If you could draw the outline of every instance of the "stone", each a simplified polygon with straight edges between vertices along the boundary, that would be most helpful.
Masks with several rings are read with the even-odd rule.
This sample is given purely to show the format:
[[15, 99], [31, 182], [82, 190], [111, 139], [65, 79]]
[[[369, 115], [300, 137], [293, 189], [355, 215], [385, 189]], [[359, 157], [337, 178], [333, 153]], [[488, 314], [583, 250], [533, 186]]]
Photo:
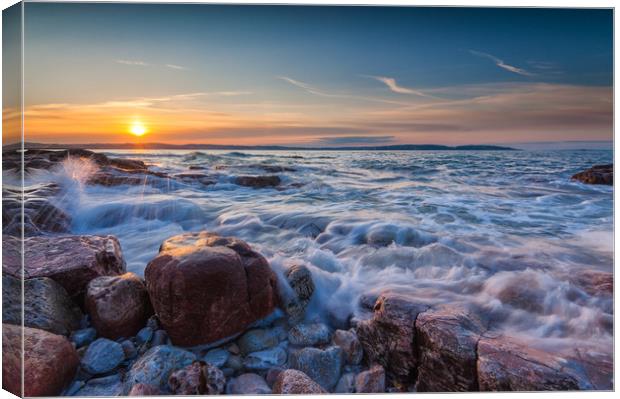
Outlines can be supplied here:
[[226, 363], [230, 355], [230, 354], [227, 350], [219, 348], [215, 348], [207, 352], [203, 359], [207, 363], [219, 368], [222, 368]]
[[329, 328], [325, 324], [319, 323], [305, 323], [301, 324], [294, 325], [289, 331], [288, 336], [289, 343], [298, 346], [312, 346], [321, 345], [329, 343], [331, 336]]
[[85, 307], [90, 316], [92, 325], [96, 328], [99, 335], [111, 339], [134, 336], [141, 328], [152, 314], [152, 310], [144, 282], [135, 273], [126, 273], [119, 276], [101, 276], [90, 281], [88, 285], [85, 300]]
[[613, 273], [593, 270], [579, 270], [577, 271], [572, 271], [569, 277], [572, 283], [576, 285], [590, 295], [596, 296], [607, 297], [613, 296]]
[[[57, 396], [70, 384], [78, 368], [79, 358], [74, 347], [66, 337], [38, 329], [7, 324], [2, 324], [2, 388], [18, 396]], [[26, 354], [22, 369], [22, 332], [23, 334], [23, 347]], [[22, 393], [22, 371], [24, 382], [24, 390]]]
[[269, 387], [273, 387], [274, 384], [279, 374], [285, 369], [281, 367], [274, 367], [269, 369], [268, 368], [266, 375], [265, 374], [265, 379]]
[[138, 355], [138, 351], [134, 344], [131, 340], [125, 340], [121, 342], [121, 344], [122, 348], [125, 355], [125, 359], [133, 359]]
[[299, 370], [288, 369], [281, 372], [278, 376], [273, 386], [272, 394], [281, 394], [285, 395], [298, 394], [323, 394], [328, 393], [324, 389], [307, 375]]
[[478, 355], [477, 370], [478, 386], [481, 391], [548, 391], [579, 390], [578, 380], [565, 371], [567, 362], [564, 358], [533, 348], [529, 345], [504, 336], [492, 338], [483, 337], [479, 341], [477, 351]]
[[336, 330], [333, 335], [332, 338], [334, 344], [342, 348], [345, 356], [346, 363], [352, 365], [359, 365], [363, 357], [363, 350], [361, 345], [354, 330]]
[[252, 329], [243, 334], [237, 341], [240, 353], [245, 356], [250, 353], [259, 351], [276, 346], [279, 342], [278, 331], [273, 329]]
[[168, 339], [167, 333], [163, 330], [158, 330], [153, 333], [153, 337], [151, 342], [151, 346], [164, 345], [167, 343]]
[[237, 185], [255, 188], [262, 188], [277, 187], [281, 183], [281, 179], [276, 175], [268, 175], [266, 176], [240, 176], [236, 177], [234, 181]]
[[385, 372], [384, 368], [380, 365], [373, 365], [369, 370], [361, 372], [356, 376], [355, 381], [355, 391], [358, 393], [384, 393], [386, 388], [385, 377]]
[[235, 355], [239, 355], [240, 353], [240, 349], [236, 343], [232, 343], [228, 348], [228, 350], [231, 354]]
[[4, 274], [2, 278], [3, 286], [3, 323], [21, 324], [23, 310], [23, 322], [25, 326], [45, 330], [56, 334], [68, 336], [71, 332], [79, 327], [82, 315], [80, 310], [73, 302], [63, 287], [50, 278], [35, 278], [24, 281], [24, 305], [22, 310], [21, 294], [22, 286], [19, 279]]
[[157, 257], [148, 264], [145, 271], [147, 287], [154, 308], [162, 325], [175, 345], [190, 346], [212, 343], [241, 333], [252, 323], [272, 313], [277, 303], [276, 277], [264, 257], [251, 249], [248, 244], [235, 238], [225, 238], [209, 232], [181, 234], [164, 241]]
[[118, 396], [122, 395], [123, 387], [120, 374], [112, 374], [114, 375], [91, 379], [74, 395], [83, 397], [104, 396]]
[[141, 329], [140, 329], [136, 335], [136, 342], [138, 345], [142, 345], [146, 343], [150, 342], [153, 336], [153, 330], [149, 327], [145, 327]]
[[125, 353], [120, 343], [104, 338], [99, 338], [89, 345], [81, 361], [82, 368], [89, 373], [94, 375], [107, 373], [118, 367], [125, 358]]
[[353, 373], [346, 373], [341, 376], [338, 382], [334, 391], [336, 393], [344, 394], [351, 393], [355, 393], [355, 387], [356, 375]]
[[[125, 272], [125, 264], [119, 242], [114, 236], [38, 236], [25, 239], [25, 253], [24, 274], [26, 279], [41, 277], [48, 277], [60, 284], [72, 298], [84, 293], [89, 282], [96, 277], [108, 275], [118, 275]], [[4, 261], [3, 266], [3, 272], [17, 278], [21, 278], [21, 262]], [[3, 245], [19, 248], [21, 244], [16, 240], [4, 240]], [[9, 255], [15, 252], [9, 250]]]
[[94, 341], [97, 336], [95, 328], [84, 328], [86, 329], [75, 330], [71, 335], [71, 341], [75, 343], [77, 349], [78, 348], [88, 345]]
[[151, 385], [142, 383], [138, 383], [133, 385], [128, 394], [128, 396], [148, 396], [161, 395], [161, 391], [158, 387]]
[[158, 387], [161, 390], [165, 390], [170, 374], [175, 370], [183, 368], [192, 363], [195, 359], [195, 355], [188, 351], [168, 345], [160, 345], [149, 349], [145, 354], [138, 358], [126, 375], [124, 392], [128, 392], [135, 384], [141, 383]]
[[584, 171], [578, 173], [572, 176], [572, 180], [577, 180], [583, 183], [590, 184], [613, 185], [613, 164], [608, 164], [606, 165], [596, 165]]
[[268, 394], [272, 393], [271, 389], [263, 378], [259, 375], [252, 373], [245, 373], [232, 380], [229, 385], [227, 393], [235, 395], [245, 395], [249, 394], [253, 395]]
[[243, 360], [241, 356], [235, 355], [230, 355], [227, 360], [225, 364], [226, 367], [234, 370], [237, 371], [241, 370], [243, 367]]
[[222, 371], [216, 367], [200, 361], [196, 361], [191, 364], [183, 368], [172, 373], [169, 378], [168, 383], [169, 387], [175, 395], [216, 395], [222, 393], [224, 390], [226, 379]]
[[75, 396], [75, 395], [85, 384], [85, 382], [80, 380], [76, 380], [60, 395], [63, 396]]
[[393, 378], [398, 381], [409, 381], [413, 378], [417, 365], [417, 358], [415, 354], [415, 344], [416, 338], [415, 321], [419, 314], [429, 307], [402, 295], [390, 292], [385, 292], [378, 297], [375, 304], [373, 317], [368, 320], [364, 320], [357, 323], [356, 332], [366, 357], [369, 364], [377, 363], [382, 365]]
[[343, 365], [343, 353], [341, 348], [337, 346], [333, 346], [323, 349], [309, 347], [291, 351], [289, 360], [291, 368], [302, 371], [326, 390], [329, 391], [333, 389], [338, 382]]
[[246, 356], [243, 365], [249, 370], [265, 370], [277, 366], [281, 366], [285, 364], [287, 359], [286, 351], [279, 347], [251, 353]]
[[287, 269], [285, 272], [286, 279], [293, 292], [283, 292], [281, 295], [283, 301], [284, 309], [287, 314], [291, 319], [293, 323], [297, 323], [303, 320], [307, 306], [310, 301], [315, 289], [315, 287], [310, 270], [304, 264], [295, 264]]

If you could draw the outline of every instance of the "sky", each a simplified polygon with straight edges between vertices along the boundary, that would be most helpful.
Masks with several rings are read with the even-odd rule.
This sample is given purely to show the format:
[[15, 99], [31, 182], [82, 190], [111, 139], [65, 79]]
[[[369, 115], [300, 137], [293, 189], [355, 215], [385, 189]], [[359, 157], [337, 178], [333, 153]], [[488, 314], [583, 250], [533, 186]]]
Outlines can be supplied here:
[[[129, 4], [25, 3], [24, 66], [25, 141], [35, 142], [76, 143], [147, 142], [316, 146], [418, 144], [466, 144], [555, 143], [570, 147], [588, 141], [611, 147], [613, 123], [613, 21], [612, 10], [362, 7], [319, 7]], [[3, 122], [7, 126], [19, 119], [18, 102], [4, 101]]]

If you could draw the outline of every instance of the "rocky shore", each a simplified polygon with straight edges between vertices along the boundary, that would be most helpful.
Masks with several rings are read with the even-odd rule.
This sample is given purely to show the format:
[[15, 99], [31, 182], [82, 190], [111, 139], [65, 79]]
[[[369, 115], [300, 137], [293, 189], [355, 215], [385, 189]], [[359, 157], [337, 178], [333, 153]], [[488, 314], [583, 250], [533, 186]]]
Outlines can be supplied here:
[[[139, 396], [166, 394], [294, 394], [403, 392], [587, 390], [612, 389], [612, 356], [549, 352], [533, 348], [519, 338], [504, 335], [479, 308], [459, 304], [431, 305], [389, 290], [376, 297], [364, 297], [359, 305], [366, 310], [365, 317], [335, 312], [327, 320], [307, 318], [306, 309], [316, 291], [313, 273], [302, 263], [291, 265], [280, 280], [263, 256], [242, 240], [205, 231], [174, 235], [163, 242], [157, 255], [148, 264], [143, 278], [127, 271], [120, 242], [113, 236], [71, 235], [71, 217], [52, 201], [61, 189], [52, 183], [25, 188], [25, 242], [21, 242], [20, 188], [3, 187], [3, 388], [19, 396]], [[49, 167], [69, 157], [86, 158], [100, 166], [87, 185], [141, 184], [166, 175], [152, 170], [141, 161], [109, 158], [86, 150], [49, 151], [39, 150], [26, 153], [26, 170]], [[282, 184], [277, 175], [239, 177], [238, 184], [259, 189]], [[594, 288], [599, 295], [612, 295], [611, 275], [598, 278], [603, 281]], [[174, 177], [209, 184], [209, 176], [194, 171]], [[4, 154], [4, 170], [20, 168], [16, 153]], [[21, 249], [24, 245], [25, 303], [21, 304]], [[25, 365], [20, 365], [22, 331], [24, 336]], [[24, 393], [21, 389], [21, 371], [25, 373]]]

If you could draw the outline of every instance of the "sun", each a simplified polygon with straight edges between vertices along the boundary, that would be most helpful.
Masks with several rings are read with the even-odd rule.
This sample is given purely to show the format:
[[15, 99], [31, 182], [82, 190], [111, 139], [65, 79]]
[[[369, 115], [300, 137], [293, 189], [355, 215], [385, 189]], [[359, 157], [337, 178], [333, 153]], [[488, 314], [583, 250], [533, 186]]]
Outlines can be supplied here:
[[129, 132], [133, 135], [139, 137], [145, 135], [148, 131], [144, 124], [140, 121], [135, 121], [130, 125], [129, 130]]

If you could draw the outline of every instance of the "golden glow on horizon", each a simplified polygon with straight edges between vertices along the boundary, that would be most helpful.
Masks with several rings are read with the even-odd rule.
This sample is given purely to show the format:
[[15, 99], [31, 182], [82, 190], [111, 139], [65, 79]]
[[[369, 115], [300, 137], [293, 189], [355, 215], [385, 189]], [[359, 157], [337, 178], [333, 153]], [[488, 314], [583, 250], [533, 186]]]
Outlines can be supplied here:
[[135, 136], [140, 137], [146, 134], [148, 131], [144, 124], [140, 121], [134, 121], [131, 125], [129, 129], [130, 133]]

